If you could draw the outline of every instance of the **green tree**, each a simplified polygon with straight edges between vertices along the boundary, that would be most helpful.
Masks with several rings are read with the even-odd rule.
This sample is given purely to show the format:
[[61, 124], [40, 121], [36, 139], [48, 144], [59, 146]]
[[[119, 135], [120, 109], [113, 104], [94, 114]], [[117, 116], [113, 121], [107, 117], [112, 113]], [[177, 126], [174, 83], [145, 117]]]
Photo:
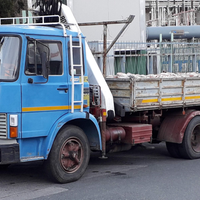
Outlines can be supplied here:
[[24, 5], [24, 0], [0, 0], [0, 16], [1, 18], [10, 17], [14, 17], [19, 16], [21, 9], [24, 9], [25, 3]]

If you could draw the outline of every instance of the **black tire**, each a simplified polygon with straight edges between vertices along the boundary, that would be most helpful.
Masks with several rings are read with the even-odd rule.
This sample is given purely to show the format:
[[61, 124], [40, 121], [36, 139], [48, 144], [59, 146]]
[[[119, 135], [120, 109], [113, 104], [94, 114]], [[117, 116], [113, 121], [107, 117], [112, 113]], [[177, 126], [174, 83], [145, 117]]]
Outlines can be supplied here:
[[180, 152], [182, 157], [188, 159], [195, 159], [200, 158], [200, 116], [197, 116], [193, 118], [188, 125], [185, 132], [182, 144], [180, 144], [179, 149]]
[[171, 157], [176, 158], [181, 158], [181, 155], [179, 149], [179, 145], [181, 144], [174, 143], [166, 142], [166, 146], [169, 154], [170, 154]]
[[78, 180], [84, 173], [88, 165], [89, 160], [90, 156], [90, 152], [89, 143], [87, 138], [83, 131], [79, 128], [75, 126], [69, 125], [62, 129], [58, 134], [54, 142], [48, 158], [45, 164], [46, 168], [47, 168], [48, 172], [47, 172], [54, 181], [61, 183], [66, 183]]

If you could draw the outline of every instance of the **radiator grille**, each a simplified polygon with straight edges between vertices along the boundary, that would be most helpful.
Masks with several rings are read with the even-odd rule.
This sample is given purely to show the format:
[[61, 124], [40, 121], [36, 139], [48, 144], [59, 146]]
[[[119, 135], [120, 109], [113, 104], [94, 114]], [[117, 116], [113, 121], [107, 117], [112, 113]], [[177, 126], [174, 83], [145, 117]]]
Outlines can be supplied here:
[[0, 138], [2, 139], [6, 139], [7, 137], [7, 118], [6, 114], [4, 114], [0, 113]]

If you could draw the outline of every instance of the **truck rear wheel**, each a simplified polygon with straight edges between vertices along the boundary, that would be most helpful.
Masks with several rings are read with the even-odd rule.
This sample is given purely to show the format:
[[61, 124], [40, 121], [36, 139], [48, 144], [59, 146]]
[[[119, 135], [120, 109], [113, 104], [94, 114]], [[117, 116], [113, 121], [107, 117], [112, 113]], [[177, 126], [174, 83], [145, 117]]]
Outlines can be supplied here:
[[179, 149], [179, 144], [175, 143], [166, 142], [166, 146], [169, 154], [171, 155], [169, 156], [176, 158], [180, 158], [181, 156]]
[[87, 167], [89, 161], [90, 155], [89, 143], [87, 138], [83, 131], [79, 128], [75, 126], [69, 125], [71, 126], [67, 126], [59, 132], [53, 144], [50, 154], [46, 163], [46, 165], [48, 172], [47, 172], [55, 182], [64, 183], [75, 181], [79, 179], [84, 173]]
[[193, 118], [188, 125], [185, 132], [182, 144], [181, 143], [179, 149], [182, 157], [184, 158], [191, 159], [195, 159], [200, 158], [200, 116], [197, 116]]

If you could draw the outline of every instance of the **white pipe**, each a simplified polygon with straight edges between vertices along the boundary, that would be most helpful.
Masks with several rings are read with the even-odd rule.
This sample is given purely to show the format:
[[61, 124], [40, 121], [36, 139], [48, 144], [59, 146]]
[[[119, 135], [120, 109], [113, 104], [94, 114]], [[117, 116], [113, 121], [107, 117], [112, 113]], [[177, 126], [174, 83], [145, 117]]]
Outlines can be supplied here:
[[171, 33], [174, 33], [174, 39], [192, 39], [193, 37], [196, 38], [200, 38], [200, 26], [196, 26], [198, 25], [194, 26], [174, 26], [156, 27], [147, 27], [147, 40], [159, 40], [160, 34], [162, 34], [164, 39], [170, 40], [171, 38]]

